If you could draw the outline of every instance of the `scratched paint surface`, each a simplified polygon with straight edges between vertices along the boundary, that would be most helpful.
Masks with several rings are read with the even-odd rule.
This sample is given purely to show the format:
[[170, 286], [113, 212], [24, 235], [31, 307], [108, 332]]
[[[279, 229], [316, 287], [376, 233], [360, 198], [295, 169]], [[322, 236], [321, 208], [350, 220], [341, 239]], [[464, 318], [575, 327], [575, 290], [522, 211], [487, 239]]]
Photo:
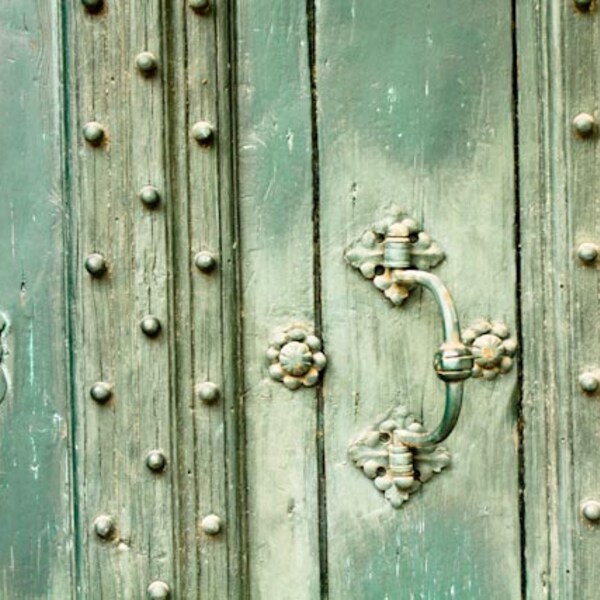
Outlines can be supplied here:
[[8, 328], [3, 338], [3, 366], [10, 386], [0, 410], [0, 597], [7, 600], [47, 597], [49, 589], [53, 597], [70, 598], [72, 591], [70, 564], [69, 476], [67, 423], [68, 419], [65, 310], [62, 292], [62, 207], [60, 174], [58, 56], [57, 37], [59, 33], [55, 3], [40, 1], [25, 4], [1, 0], [0, 5], [0, 152], [0, 180], [2, 184], [0, 203], [0, 310], [8, 319]]

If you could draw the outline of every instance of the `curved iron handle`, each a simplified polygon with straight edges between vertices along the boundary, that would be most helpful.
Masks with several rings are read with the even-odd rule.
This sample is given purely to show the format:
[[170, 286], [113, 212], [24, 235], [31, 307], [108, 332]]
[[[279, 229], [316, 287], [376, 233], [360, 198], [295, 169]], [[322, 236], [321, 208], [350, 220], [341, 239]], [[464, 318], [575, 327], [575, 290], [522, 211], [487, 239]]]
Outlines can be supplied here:
[[468, 379], [472, 373], [473, 357], [470, 351], [462, 341], [457, 313], [449, 291], [438, 277], [426, 271], [411, 269], [410, 247], [411, 243], [409, 237], [402, 234], [388, 236], [384, 243], [384, 266], [393, 269], [395, 282], [409, 286], [416, 284], [423, 286], [432, 293], [438, 305], [442, 318], [444, 340], [434, 359], [434, 368], [439, 378], [446, 384], [446, 394], [444, 411], [441, 421], [435, 429], [429, 432], [418, 432], [401, 429], [395, 430], [393, 443], [413, 447], [421, 447], [439, 443], [448, 437], [456, 425], [462, 406], [464, 380]]

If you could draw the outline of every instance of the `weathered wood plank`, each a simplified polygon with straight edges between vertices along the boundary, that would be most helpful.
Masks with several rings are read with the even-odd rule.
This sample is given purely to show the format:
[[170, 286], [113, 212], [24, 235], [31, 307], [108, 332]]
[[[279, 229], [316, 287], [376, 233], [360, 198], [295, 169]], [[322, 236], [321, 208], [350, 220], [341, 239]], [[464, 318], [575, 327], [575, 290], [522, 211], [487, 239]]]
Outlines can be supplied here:
[[394, 203], [422, 221], [425, 229], [444, 247], [448, 259], [436, 270], [455, 298], [463, 326], [480, 317], [504, 320], [514, 332], [516, 326], [512, 101], [511, 2], [487, 3], [457, 2], [434, 6], [387, 0], [367, 4], [341, 1], [317, 2], [317, 80], [320, 149], [322, 281], [324, 339], [332, 357], [324, 388], [329, 586], [331, 598], [515, 598], [520, 596], [520, 575], [516, 372], [493, 381], [467, 381], [463, 413], [454, 433], [445, 444], [452, 453], [452, 467], [432, 480], [400, 510], [394, 510], [347, 457], [348, 442], [395, 404], [405, 403], [431, 427], [439, 420], [444, 388], [436, 379], [430, 362], [440, 342], [440, 321], [430, 296], [418, 293], [403, 308], [393, 308], [381, 293], [343, 262], [344, 248]]
[[241, 222], [241, 257], [243, 294], [245, 405], [248, 528], [249, 594], [251, 598], [275, 598], [314, 599], [319, 597], [318, 505], [316, 421], [316, 393], [308, 388], [292, 392], [269, 378], [265, 354], [273, 329], [296, 322], [312, 322], [314, 318], [310, 81], [308, 63], [306, 11], [304, 4], [264, 0], [251, 3], [237, 3], [238, 45], [238, 97], [239, 195]]
[[[183, 3], [165, 6], [168, 26], [165, 31], [169, 64], [170, 207], [172, 222], [174, 316], [177, 322], [177, 334], [173, 341], [176, 354], [176, 410], [173, 438], [176, 442], [178, 481], [178, 520], [179, 594], [186, 598], [237, 598], [243, 587], [243, 554], [239, 545], [241, 528], [237, 502], [242, 495], [238, 480], [238, 448], [237, 431], [239, 391], [236, 373], [238, 364], [236, 280], [235, 205], [233, 200], [231, 79], [229, 27], [231, 15], [228, 2], [222, 2], [205, 12], [195, 12]], [[204, 516], [215, 514], [222, 520], [222, 532], [210, 536], [201, 527]], [[219, 388], [218, 398], [205, 403], [194, 390], [208, 381]], [[200, 144], [192, 135], [197, 122], [205, 122], [213, 128], [213, 138]], [[198, 252], [209, 253], [215, 260], [215, 267], [204, 272], [194, 265]]]
[[597, 134], [588, 140], [574, 135], [572, 121], [581, 111], [597, 115], [599, 83], [598, 16], [595, 8], [588, 13], [578, 12], [570, 2], [549, 2], [518, 2], [519, 94], [519, 117], [522, 244], [522, 284], [525, 444], [525, 474], [527, 589], [529, 598], [586, 598], [595, 596], [600, 581], [593, 557], [598, 545], [598, 529], [585, 523], [578, 511], [583, 500], [600, 498], [600, 479], [597, 472], [600, 409], [593, 394], [585, 394], [578, 384], [579, 374], [600, 366], [598, 311], [598, 268], [584, 265], [577, 257], [577, 247], [584, 242], [600, 243], [600, 218], [596, 182], [600, 168]]
[[[81, 552], [80, 586], [83, 594], [107, 597], [142, 597], [151, 581], [161, 579], [173, 586], [172, 470], [155, 474], [144, 465], [148, 451], [162, 450], [170, 460], [170, 367], [169, 342], [174, 325], [168, 318], [168, 271], [167, 222], [163, 203], [152, 211], [143, 205], [138, 195], [143, 185], [152, 185], [163, 195], [165, 185], [164, 124], [161, 53], [161, 3], [157, 0], [124, 5], [109, 4], [98, 14], [88, 14], [80, 1], [71, 1], [68, 11], [69, 26], [67, 37], [69, 44], [68, 81], [72, 118], [68, 143], [73, 150], [71, 202], [72, 254], [71, 275], [73, 300], [77, 472], [78, 542]], [[94, 251], [105, 255], [109, 272], [96, 279], [84, 270], [85, 257]], [[143, 51], [152, 51], [160, 62], [154, 76], [144, 77], [136, 67], [136, 56]], [[101, 144], [95, 147], [83, 140], [82, 131], [88, 121], [98, 121], [106, 130]], [[112, 397], [104, 405], [93, 401], [88, 390], [98, 380], [112, 385]], [[94, 521], [101, 513], [114, 519], [114, 532], [104, 541], [94, 531]], [[163, 327], [156, 337], [144, 335], [139, 324], [147, 315], [155, 315]]]
[[65, 203], [62, 193], [61, 166], [60, 16], [57, 4], [42, 1], [19, 3], [3, 0], [0, 4], [0, 79], [2, 83], [0, 91], [0, 179], [3, 191], [0, 201], [0, 311], [9, 323], [2, 335], [2, 368], [9, 383], [7, 396], [2, 384], [0, 408], [0, 527], [0, 598], [70, 598], [74, 596], [73, 555], [70, 491], [68, 373], [66, 337], [67, 329], [62, 273], [64, 256], [63, 235]]

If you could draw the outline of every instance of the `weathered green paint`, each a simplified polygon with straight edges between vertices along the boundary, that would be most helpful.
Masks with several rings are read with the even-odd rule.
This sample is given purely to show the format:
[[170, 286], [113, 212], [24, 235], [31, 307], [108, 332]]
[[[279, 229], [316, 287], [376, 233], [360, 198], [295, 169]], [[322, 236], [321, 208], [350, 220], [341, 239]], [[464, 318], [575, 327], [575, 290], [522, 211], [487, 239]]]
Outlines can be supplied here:
[[22, 3], [0, 1], [0, 121], [0, 181], [3, 187], [0, 202], [0, 311], [9, 321], [2, 340], [6, 351], [3, 359], [10, 386], [0, 408], [0, 597], [8, 599], [69, 598], [74, 594], [72, 563], [73, 534], [70, 509], [69, 416], [65, 296], [63, 292], [63, 233], [65, 206], [61, 178], [61, 105], [59, 70], [61, 53], [59, 15], [56, 4], [41, 1]]
[[313, 283], [313, 203], [311, 117], [306, 10], [302, 3], [282, 3], [277, 0], [238, 3], [238, 156], [243, 318], [245, 447], [248, 523], [249, 596], [256, 599], [293, 597], [297, 600], [315, 599], [320, 597], [316, 392], [310, 388], [292, 391], [270, 378], [265, 354], [274, 330], [299, 322], [310, 324], [315, 322]]
[[[600, 479], [597, 475], [599, 361], [598, 292], [598, 50], [596, 6], [585, 2], [412, 3], [405, 0], [281, 2], [276, 0], [195, 2], [70, 0], [19, 7], [13, 0], [0, 0], [0, 142], [0, 260], [0, 391], [0, 598], [138, 598], [170, 590], [174, 598], [382, 599], [387, 598], [592, 598], [600, 583], [595, 560]], [[401, 281], [385, 296], [356, 270], [365, 268], [365, 253], [343, 260], [353, 240], [394, 205], [415, 216], [447, 254], [436, 253], [435, 272], [451, 292], [469, 345], [496, 327], [506, 360], [514, 356], [516, 332], [523, 348], [520, 369], [485, 365], [467, 382], [460, 420], [436, 456], [441, 473], [395, 509], [352, 462], [362, 460], [360, 435], [393, 407], [404, 404], [429, 431], [441, 420], [444, 389], [430, 366], [441, 339], [438, 309], [430, 297]], [[283, 366], [311, 360], [323, 367], [284, 378]], [[296, 343], [294, 327], [305, 337], [281, 357], [281, 329]], [[406, 249], [389, 246], [386, 261], [406, 261]], [[482, 317], [496, 323], [479, 331]]]
[[337, 1], [317, 3], [317, 79], [320, 151], [320, 206], [324, 341], [332, 357], [324, 384], [329, 590], [330, 598], [517, 598], [520, 593], [519, 512], [515, 373], [493, 383], [466, 382], [464, 408], [453, 435], [443, 444], [451, 451], [452, 465], [398, 511], [391, 507], [347, 458], [347, 443], [395, 404], [406, 404], [429, 428], [440, 420], [442, 387], [431, 370], [431, 356], [439, 345], [439, 316], [429, 294], [417, 294], [398, 309], [342, 262], [344, 248], [388, 206], [398, 205], [421, 221], [425, 229], [441, 244], [448, 258], [434, 270], [451, 290], [463, 323], [479, 317], [495, 317], [514, 324], [516, 309], [514, 218], [511, 2], [489, 3], [455, 2], [434, 5], [383, 0], [368, 4]]

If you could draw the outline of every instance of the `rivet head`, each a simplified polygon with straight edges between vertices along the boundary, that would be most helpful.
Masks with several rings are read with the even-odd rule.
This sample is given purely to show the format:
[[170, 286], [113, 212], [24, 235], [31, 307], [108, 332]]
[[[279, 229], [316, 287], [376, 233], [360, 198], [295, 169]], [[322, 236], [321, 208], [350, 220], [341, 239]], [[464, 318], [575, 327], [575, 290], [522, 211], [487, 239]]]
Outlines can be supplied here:
[[157, 70], [158, 66], [158, 62], [156, 57], [153, 53], [145, 51], [138, 54], [135, 60], [136, 65], [141, 74], [146, 76], [150, 76], [154, 74]]
[[218, 386], [212, 382], [209, 381], [198, 384], [196, 388], [196, 393], [199, 399], [204, 402], [209, 404], [215, 402], [219, 399], [220, 395], [220, 391]]
[[589, 500], [583, 502], [581, 506], [581, 512], [584, 518], [592, 522], [596, 522], [600, 520], [600, 502], [593, 500]]
[[577, 250], [577, 255], [580, 260], [585, 263], [592, 263], [597, 259], [598, 255], [598, 247], [595, 243], [585, 242], [580, 244]]
[[596, 123], [595, 119], [591, 114], [587, 113], [581, 113], [574, 117], [573, 122], [573, 126], [576, 134], [583, 138], [587, 138], [593, 135], [595, 131], [596, 127]]
[[160, 580], [156, 580], [151, 582], [147, 589], [147, 594], [149, 599], [154, 600], [167, 600], [170, 596], [170, 589], [169, 585], [165, 582]]
[[213, 140], [214, 135], [214, 131], [213, 126], [209, 123], [205, 121], [199, 121], [193, 125], [191, 132], [194, 139], [200, 144], [205, 145], [209, 145]]
[[103, 126], [97, 122], [93, 121], [85, 124], [83, 128], [83, 134], [84, 138], [90, 145], [95, 146], [99, 146], [103, 142], [105, 135], [105, 131]]
[[105, 274], [107, 270], [107, 266], [106, 261], [103, 255], [99, 253], [92, 253], [86, 257], [84, 264], [85, 268], [91, 276], [98, 278], [101, 277]]
[[152, 315], [148, 315], [143, 318], [140, 324], [141, 329], [143, 333], [149, 337], [154, 337], [158, 336], [161, 331], [162, 326], [158, 318]]
[[146, 464], [147, 468], [154, 472], [162, 472], [166, 467], [167, 461], [164, 453], [158, 450], [154, 450], [149, 452], [146, 458]]
[[97, 13], [103, 8], [104, 2], [103, 0], [81, 0], [82, 3], [86, 10], [91, 13]]
[[210, 7], [210, 0], [189, 0], [188, 4], [192, 10], [200, 13], [207, 12]]
[[156, 208], [160, 203], [161, 199], [160, 194], [157, 188], [151, 185], [146, 185], [140, 190], [139, 195], [140, 200], [146, 207], [151, 208]]
[[582, 12], [588, 12], [592, 4], [592, 0], [574, 0], [574, 2], [576, 9]]
[[203, 532], [209, 535], [216, 535], [221, 531], [222, 527], [222, 523], [221, 518], [214, 514], [209, 514], [203, 518], [200, 525]]
[[579, 384], [583, 391], [590, 393], [594, 392], [599, 388], [600, 382], [596, 374], [592, 372], [585, 372], [580, 375], [579, 380]]
[[197, 268], [201, 271], [205, 273], [211, 272], [216, 266], [216, 261], [213, 255], [209, 252], [205, 251], [201, 251], [196, 254], [194, 258], [194, 263]]
[[90, 391], [90, 395], [92, 399], [100, 404], [103, 404], [109, 401], [112, 396], [112, 386], [105, 382], [96, 382], [91, 386]]
[[106, 540], [110, 539], [114, 536], [115, 532], [115, 525], [114, 521], [112, 517], [108, 515], [100, 515], [95, 519], [94, 524], [94, 530], [97, 536], [102, 539]]

